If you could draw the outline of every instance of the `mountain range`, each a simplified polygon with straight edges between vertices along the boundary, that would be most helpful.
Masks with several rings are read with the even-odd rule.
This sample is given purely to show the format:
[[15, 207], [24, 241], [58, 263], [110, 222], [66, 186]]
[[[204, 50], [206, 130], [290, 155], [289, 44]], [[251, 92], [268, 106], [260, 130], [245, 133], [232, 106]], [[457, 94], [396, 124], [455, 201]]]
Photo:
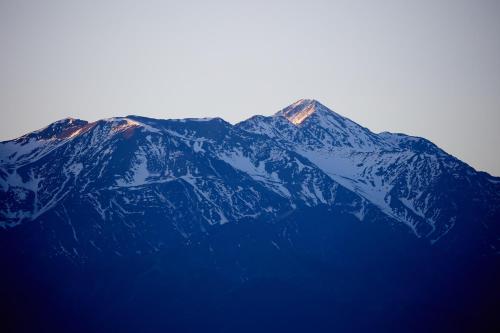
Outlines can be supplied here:
[[[338, 114], [315, 100], [301, 99], [271, 116], [255, 116], [234, 125], [219, 118], [201, 118], [160, 120], [136, 116], [110, 118], [92, 122], [67, 118], [13, 140], [0, 142], [0, 262], [6, 269], [1, 282], [11, 330], [29, 331], [34, 327], [58, 330], [86, 331], [256, 331], [416, 331], [490, 329], [498, 325], [500, 226], [500, 178], [476, 170], [423, 138], [390, 132], [376, 133]], [[34, 320], [28, 323], [24, 321], [26, 311]]]

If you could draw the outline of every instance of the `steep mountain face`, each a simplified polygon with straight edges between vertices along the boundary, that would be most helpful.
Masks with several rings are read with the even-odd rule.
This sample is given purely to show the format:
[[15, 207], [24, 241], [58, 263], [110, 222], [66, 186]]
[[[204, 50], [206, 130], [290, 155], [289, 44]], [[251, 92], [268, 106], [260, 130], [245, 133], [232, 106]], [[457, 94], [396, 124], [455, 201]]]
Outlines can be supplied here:
[[[376, 134], [361, 126], [333, 112], [315, 100], [301, 100], [270, 117], [256, 116], [236, 125], [241, 129], [268, 137], [277, 142], [287, 149], [294, 151], [308, 159], [338, 183], [369, 201], [387, 215], [405, 224], [419, 237], [426, 237], [433, 243], [444, 237], [456, 225], [466, 225], [470, 232], [481, 234], [494, 249], [498, 248], [498, 228], [500, 197], [498, 178], [479, 172], [440, 149], [426, 139], [387, 132]], [[461, 237], [456, 234], [448, 238]]]
[[[14, 140], [0, 143], [0, 264], [9, 268], [0, 277], [1, 290], [14, 325], [26, 325], [26, 332], [45, 323], [52, 311], [64, 313], [69, 322], [53, 319], [50, 329], [75, 331], [71, 321], [79, 321], [82, 331], [197, 331], [208, 328], [212, 331], [242, 331], [241, 322], [247, 321], [248, 332], [265, 327], [301, 331], [310, 329], [305, 322], [317, 322], [316, 331], [437, 331], [456, 328], [453, 319], [467, 312], [462, 327], [482, 321], [491, 325], [500, 292], [493, 281], [500, 277], [497, 253], [500, 245], [500, 179], [475, 170], [424, 139], [393, 133], [377, 134], [337, 114], [315, 100], [300, 100], [270, 117], [255, 116], [234, 126], [219, 118], [161, 120], [132, 116], [106, 119], [91, 123], [67, 118]], [[36, 318], [32, 328], [20, 314], [27, 311]], [[419, 312], [420, 304], [432, 304], [433, 312]], [[483, 315], [470, 314], [469, 304], [475, 304]], [[135, 319], [120, 326], [123, 316]], [[262, 314], [262, 306], [277, 317]], [[409, 311], [393, 312], [400, 305]], [[18, 303], [22, 294], [29, 303]]]

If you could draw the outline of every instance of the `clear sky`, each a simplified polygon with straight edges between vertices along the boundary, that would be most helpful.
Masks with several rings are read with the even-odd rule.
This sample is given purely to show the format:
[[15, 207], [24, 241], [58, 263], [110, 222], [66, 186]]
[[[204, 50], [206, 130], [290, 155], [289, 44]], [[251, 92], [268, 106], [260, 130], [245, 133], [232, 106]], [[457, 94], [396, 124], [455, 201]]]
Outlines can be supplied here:
[[426, 137], [477, 169], [500, 176], [500, 0], [342, 1], [258, 1], [166, 1], [104, 1], [48, 1], [0, 0], [0, 140], [10, 139], [59, 119], [70, 116], [91, 121], [101, 118], [134, 114], [158, 118], [219, 116], [234, 123], [256, 114], [269, 115], [300, 98], [314, 98], [343, 115], [377, 132], [388, 130]]

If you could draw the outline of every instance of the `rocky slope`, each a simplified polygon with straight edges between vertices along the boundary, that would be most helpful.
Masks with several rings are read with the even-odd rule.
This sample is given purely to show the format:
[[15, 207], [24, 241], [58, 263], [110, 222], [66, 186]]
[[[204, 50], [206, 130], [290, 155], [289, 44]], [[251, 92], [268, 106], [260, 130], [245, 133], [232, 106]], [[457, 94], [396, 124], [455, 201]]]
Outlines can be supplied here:
[[475, 170], [425, 139], [399, 134], [373, 132], [341, 116], [314, 100], [301, 100], [271, 116], [255, 116], [234, 126], [219, 118], [162, 120], [133, 116], [104, 119], [91, 123], [75, 119], [64, 119], [14, 140], [0, 143], [0, 263], [4, 269], [0, 281], [6, 331], [53, 331], [182, 332], [283, 331], [290, 332], [319, 331], [427, 332], [487, 330], [498, 325], [497, 312], [499, 295], [500, 179]]

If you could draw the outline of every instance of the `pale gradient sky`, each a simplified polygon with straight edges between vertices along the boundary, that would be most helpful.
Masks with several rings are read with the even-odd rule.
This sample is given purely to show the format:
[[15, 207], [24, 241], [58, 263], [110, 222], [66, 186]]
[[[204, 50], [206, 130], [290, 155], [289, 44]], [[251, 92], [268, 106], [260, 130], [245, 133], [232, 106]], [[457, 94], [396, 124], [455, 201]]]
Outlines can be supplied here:
[[158, 118], [172, 118], [218, 116], [234, 123], [256, 114], [269, 115], [300, 98], [314, 98], [341, 114], [376, 132], [388, 130], [426, 137], [477, 169], [500, 176], [500, 0], [370, 1], [131, 1], [46, 1], [0, 0], [0, 140], [10, 139], [68, 116], [92, 121], [101, 118], [134, 114]]

